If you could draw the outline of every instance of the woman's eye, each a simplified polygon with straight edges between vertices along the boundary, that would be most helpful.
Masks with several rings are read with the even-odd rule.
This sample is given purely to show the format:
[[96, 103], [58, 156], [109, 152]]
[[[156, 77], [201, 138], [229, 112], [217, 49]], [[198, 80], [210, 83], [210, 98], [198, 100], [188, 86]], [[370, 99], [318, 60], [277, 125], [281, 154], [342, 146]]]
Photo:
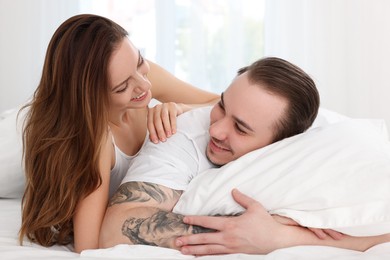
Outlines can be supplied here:
[[121, 93], [125, 91], [126, 91], [126, 90], [128, 87], [128, 83], [126, 82], [123, 88], [120, 89], [115, 92], [117, 93]]
[[138, 66], [139, 67], [141, 67], [144, 63], [144, 59], [141, 55], [140, 57], [140, 60]]
[[137, 63], [137, 68], [141, 67], [144, 63], [144, 59], [139, 50], [138, 52], [139, 56], [138, 65]]

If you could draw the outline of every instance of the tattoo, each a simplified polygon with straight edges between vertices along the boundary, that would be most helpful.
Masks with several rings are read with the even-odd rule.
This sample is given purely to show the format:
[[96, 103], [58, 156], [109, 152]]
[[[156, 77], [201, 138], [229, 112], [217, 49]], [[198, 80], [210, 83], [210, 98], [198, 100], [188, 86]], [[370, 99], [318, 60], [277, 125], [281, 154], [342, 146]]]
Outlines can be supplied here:
[[111, 199], [109, 203], [109, 207], [113, 205], [128, 202], [145, 202], [153, 200], [160, 204], [168, 200], [173, 199], [177, 200], [182, 193], [180, 191], [169, 189], [173, 194], [168, 194], [161, 189], [159, 185], [145, 182], [129, 182], [121, 185], [115, 194]]
[[200, 226], [193, 225], [192, 228], [192, 234], [207, 233], [211, 232], [215, 232], [216, 230], [211, 229], [202, 227]]
[[194, 234], [210, 232], [216, 231], [198, 226], [193, 226], [183, 223], [183, 215], [173, 213], [157, 209], [154, 209], [155, 213], [152, 214], [151, 217], [143, 218], [130, 217], [122, 224], [122, 234], [128, 238], [134, 244], [140, 244], [157, 246], [168, 247], [174, 247], [174, 239], [179, 236], [190, 234]]

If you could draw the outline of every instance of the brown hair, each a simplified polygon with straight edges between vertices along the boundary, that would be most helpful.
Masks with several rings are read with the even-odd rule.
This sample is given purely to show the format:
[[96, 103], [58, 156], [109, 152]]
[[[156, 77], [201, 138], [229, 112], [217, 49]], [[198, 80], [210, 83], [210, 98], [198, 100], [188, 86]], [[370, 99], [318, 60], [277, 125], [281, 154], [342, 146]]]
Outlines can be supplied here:
[[275, 133], [273, 142], [304, 132], [311, 126], [317, 115], [320, 103], [320, 99], [318, 91], [314, 82], [308, 74], [294, 64], [280, 58], [272, 57], [268, 57], [258, 60], [249, 66], [242, 68], [238, 71], [238, 75], [248, 71], [248, 76], [251, 83], [260, 84], [268, 91], [286, 99], [288, 103], [284, 116], [275, 124]]
[[108, 125], [108, 103], [109, 83], [108, 66], [111, 55], [127, 34], [124, 29], [109, 19], [94, 15], [77, 15], [65, 21], [55, 32], [48, 46], [41, 79], [32, 100], [25, 108], [29, 108], [24, 127], [23, 138], [26, 181], [26, 187], [22, 202], [22, 223], [19, 236], [21, 244], [25, 235], [31, 240], [45, 246], [50, 246], [56, 243], [61, 244], [67, 244], [73, 240], [73, 225], [72, 221], [77, 203], [96, 189], [101, 185], [101, 178], [98, 166], [99, 157], [102, 140], [107, 137]]

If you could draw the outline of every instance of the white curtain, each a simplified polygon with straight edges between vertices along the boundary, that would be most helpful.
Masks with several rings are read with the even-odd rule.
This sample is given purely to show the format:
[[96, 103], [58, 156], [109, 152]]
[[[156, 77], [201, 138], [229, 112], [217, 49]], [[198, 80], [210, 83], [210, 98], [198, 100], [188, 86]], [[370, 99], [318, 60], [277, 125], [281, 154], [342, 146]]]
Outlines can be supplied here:
[[[390, 86], [389, 82], [390, 40], [390, 1], [386, 0], [266, 0], [264, 42], [264, 55], [269, 56], [278, 56], [294, 62], [310, 73], [318, 85], [324, 107], [355, 117], [385, 118], [390, 129]], [[181, 72], [189, 73], [183, 79], [201, 87], [220, 87], [216, 92], [225, 88], [231, 80], [239, 66], [245, 65], [262, 55], [263, 43], [261, 39], [248, 41], [250, 37], [242, 31], [242, 20], [251, 15], [250, 35], [262, 34], [262, 25], [256, 17], [262, 16], [261, 5], [253, 7], [255, 2], [247, 0], [243, 1], [234, 0], [218, 1], [207, 7], [206, 1], [150, 0], [146, 3], [156, 4], [156, 13], [149, 13], [156, 18], [151, 24], [149, 16], [144, 20], [132, 20], [134, 27], [140, 29], [138, 35], [152, 34], [143, 42], [137, 40], [135, 30], [133, 36], [138, 47], [145, 47], [154, 51], [156, 61], [180, 77]], [[36, 0], [32, 1], [18, 0], [0, 0], [0, 111], [18, 106], [31, 96], [38, 83], [40, 77], [44, 56], [49, 39], [59, 24], [69, 17], [80, 12], [80, 3], [103, 4], [103, 10], [108, 10], [103, 1], [83, 0]], [[177, 26], [182, 24], [183, 14], [189, 22], [190, 45], [186, 49], [187, 55], [177, 56], [178, 46]], [[206, 45], [206, 31], [210, 12], [217, 16], [212, 28], [221, 30], [220, 39], [211, 46]], [[183, 4], [173, 10], [174, 2]], [[229, 18], [217, 18], [225, 14], [230, 14]], [[210, 61], [219, 61], [216, 65], [210, 66]], [[216, 54], [211, 52], [212, 47], [220, 52]], [[221, 8], [226, 3], [230, 4], [228, 9]], [[196, 26], [200, 24], [207, 24], [203, 29]], [[216, 71], [215, 67], [223, 68], [223, 71]], [[184, 65], [178, 70], [178, 62]], [[127, 14], [134, 9], [122, 11]], [[209, 6], [217, 6], [214, 10]], [[224, 42], [229, 46], [221, 46]], [[190, 10], [183, 7], [190, 6]]]
[[387, 127], [390, 128], [390, 77], [390, 1], [384, 0], [266, 0], [265, 23], [265, 55], [282, 57], [304, 68], [315, 80], [319, 88], [322, 101], [322, 106], [353, 117], [368, 118], [384, 118], [387, 122]]
[[156, 62], [180, 78], [196, 86], [219, 93], [227, 87], [235, 75], [238, 68], [248, 64], [262, 55], [263, 47], [263, 20], [264, 0], [234, 0], [212, 1], [174, 0], [129, 0], [125, 1], [113, 0], [99, 0], [99, 5], [94, 0], [81, 0], [83, 11], [96, 13], [110, 18], [122, 25], [130, 32], [130, 38], [137, 48], [141, 49], [146, 58]]
[[224, 90], [235, 76], [237, 69], [252, 62], [263, 55], [263, 12], [264, 0], [226, 0], [220, 1], [164, 0], [31, 0], [0, 0], [0, 30], [1, 34], [0, 49], [0, 112], [7, 109], [17, 107], [29, 98], [38, 84], [41, 72], [47, 45], [55, 29], [68, 18], [79, 13], [93, 13], [105, 16], [114, 20], [123, 26], [129, 31], [131, 40], [142, 51], [146, 58], [155, 61], [182, 79], [202, 88], [218, 93]]
[[33, 0], [29, 1], [21, 0], [0, 0], [0, 88], [0, 112], [18, 107], [26, 101], [32, 94], [38, 84], [41, 74], [45, 52], [50, 39], [55, 30], [63, 20], [74, 14], [78, 9], [78, 1], [70, 0]]

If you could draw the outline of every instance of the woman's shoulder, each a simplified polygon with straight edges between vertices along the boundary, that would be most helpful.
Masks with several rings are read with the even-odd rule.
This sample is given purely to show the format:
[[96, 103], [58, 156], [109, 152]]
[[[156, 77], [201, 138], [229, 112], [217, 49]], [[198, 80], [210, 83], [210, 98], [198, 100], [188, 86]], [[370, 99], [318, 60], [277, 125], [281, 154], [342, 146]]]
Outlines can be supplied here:
[[113, 134], [109, 126], [108, 127], [107, 132], [103, 137], [101, 143], [100, 159], [99, 160], [101, 164], [110, 166], [109, 171], [113, 166], [115, 162], [115, 153], [113, 141]]

